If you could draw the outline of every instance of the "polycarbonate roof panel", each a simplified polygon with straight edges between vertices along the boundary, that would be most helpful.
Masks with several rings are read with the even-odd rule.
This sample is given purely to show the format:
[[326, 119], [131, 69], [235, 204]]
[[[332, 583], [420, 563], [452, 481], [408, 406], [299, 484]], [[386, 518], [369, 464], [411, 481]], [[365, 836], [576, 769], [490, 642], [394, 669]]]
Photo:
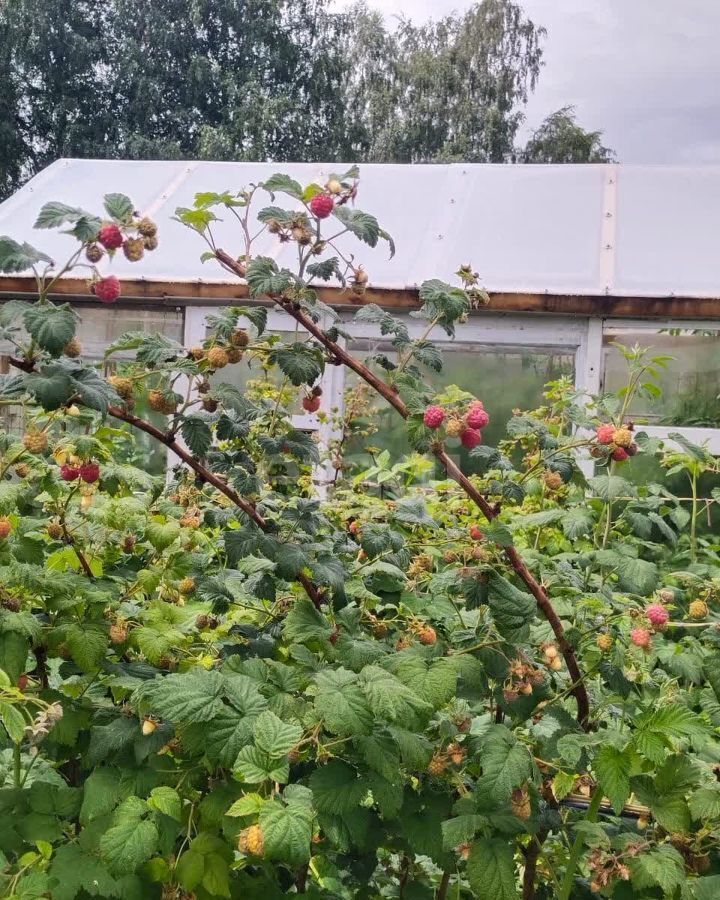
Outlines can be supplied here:
[[617, 226], [614, 281], [615, 293], [634, 295], [720, 296], [720, 167], [655, 167], [639, 168], [618, 166]]
[[[397, 255], [390, 261], [385, 243], [373, 249], [344, 237], [340, 248], [366, 267], [372, 286], [387, 289], [413, 287], [430, 277], [450, 278], [460, 264], [472, 263], [488, 290], [501, 292], [636, 296], [720, 296], [720, 167], [571, 166], [479, 165], [362, 165], [357, 207], [375, 215], [396, 240]], [[37, 232], [32, 227], [41, 205], [53, 199], [101, 213], [104, 192], [128, 193], [139, 210], [153, 216], [160, 228], [160, 248], [137, 264], [128, 263], [122, 255], [102, 264], [122, 278], [174, 281], [227, 282], [232, 278], [214, 263], [200, 264], [199, 257], [206, 248], [200, 236], [171, 220], [178, 206], [190, 206], [197, 191], [235, 191], [284, 171], [304, 184], [325, 181], [330, 172], [347, 169], [343, 164], [144, 161], [60, 160], [40, 173], [0, 206], [0, 233], [33, 243], [61, 262], [71, 254], [74, 240], [51, 231]], [[229, 212], [214, 228], [218, 246], [239, 255], [243, 249], [239, 225]], [[255, 250], [291, 265], [295, 257], [295, 245], [281, 245], [271, 234], [263, 234]], [[280, 194], [275, 202], [292, 208], [292, 199]]]

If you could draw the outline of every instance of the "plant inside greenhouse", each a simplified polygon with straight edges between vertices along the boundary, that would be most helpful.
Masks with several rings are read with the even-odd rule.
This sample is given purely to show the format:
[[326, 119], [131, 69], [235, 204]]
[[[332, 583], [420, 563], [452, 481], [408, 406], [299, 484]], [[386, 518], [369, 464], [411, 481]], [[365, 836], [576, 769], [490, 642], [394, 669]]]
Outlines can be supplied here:
[[[468, 384], [447, 351], [493, 304], [468, 259], [422, 283], [412, 321], [370, 300], [373, 273], [366, 251], [394, 252], [393, 236], [363, 203], [363, 181], [354, 167], [307, 184], [281, 173], [239, 189], [200, 192], [162, 228], [122, 193], [106, 193], [102, 210], [49, 201], [37, 210], [35, 242], [0, 236], [0, 273], [33, 272], [37, 300], [9, 300], [0, 307], [0, 339], [11, 347], [0, 403], [20, 412], [0, 437], [0, 893], [7, 898], [162, 898], [168, 900], [259, 897], [575, 900], [585, 898], [709, 900], [720, 896], [720, 550], [717, 539], [718, 459], [677, 428], [667, 442], [645, 425], [642, 405], [660, 395], [670, 356], [617, 338], [610, 345], [624, 372], [612, 389], [592, 395], [577, 386], [559, 354], [529, 408], [508, 408], [499, 381]], [[246, 303], [205, 309], [206, 328], [192, 347], [160, 331], [127, 331], [106, 344], [101, 360], [87, 354], [78, 333], [85, 311], [57, 297], [58, 280], [68, 275], [85, 280], [87, 298], [111, 308], [124, 300], [114, 264], [141, 260], [189, 234], [203, 270], [217, 269], [248, 288]], [[323, 300], [323, 286], [336, 279], [356, 307], [351, 317]], [[63, 260], [42, 250], [50, 229], [64, 233]], [[346, 375], [339, 403], [326, 404], [328, 384], [338, 371]], [[376, 336], [361, 347], [351, 329], [360, 322]], [[148, 463], [167, 452], [168, 472]]]

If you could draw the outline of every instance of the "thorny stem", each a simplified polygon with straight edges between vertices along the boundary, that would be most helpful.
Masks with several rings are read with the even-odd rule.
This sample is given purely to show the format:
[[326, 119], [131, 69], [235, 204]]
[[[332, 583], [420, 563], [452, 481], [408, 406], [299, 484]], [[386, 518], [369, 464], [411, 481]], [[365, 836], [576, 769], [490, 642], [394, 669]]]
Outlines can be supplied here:
[[536, 895], [535, 884], [538, 860], [544, 843], [549, 833], [547, 829], [542, 829], [535, 834], [531, 836], [531, 840], [525, 852], [525, 860], [523, 876], [523, 900], [535, 900]]
[[[589, 699], [573, 648], [567, 640], [563, 626], [544, 587], [535, 579], [514, 547], [506, 547], [504, 553], [510, 565], [529, 590], [552, 629], [561, 652], [565, 660], [573, 686], [572, 691], [577, 703], [577, 719], [584, 728], [588, 729]], [[314, 337], [330, 354], [334, 361], [347, 367], [365, 381], [406, 420], [410, 414], [409, 409], [396, 390], [377, 376], [366, 366], [325, 334], [321, 327], [293, 301], [274, 296], [270, 297]], [[438, 441], [430, 450], [443, 467], [449, 477], [455, 480], [490, 522], [500, 514], [499, 505], [491, 505], [449, 456], [442, 443]], [[219, 262], [227, 269], [240, 277], [244, 277], [242, 269], [230, 255], [222, 250], [218, 250], [216, 255]]]

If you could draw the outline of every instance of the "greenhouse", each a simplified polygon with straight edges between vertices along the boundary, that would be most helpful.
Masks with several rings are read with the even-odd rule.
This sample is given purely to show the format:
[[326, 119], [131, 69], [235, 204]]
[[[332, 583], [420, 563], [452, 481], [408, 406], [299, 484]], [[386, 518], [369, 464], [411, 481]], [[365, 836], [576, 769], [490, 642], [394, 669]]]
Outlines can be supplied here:
[[[360, 183], [363, 208], [372, 209], [396, 242], [393, 259], [382, 245], [362, 253], [371, 280], [362, 301], [339, 286], [321, 289], [322, 300], [340, 309], [370, 301], [404, 314], [416, 307], [418, 286], [424, 278], [448, 277], [464, 262], [476, 267], [492, 301], [462, 331], [462, 340], [447, 340], [447, 380], [468, 388], [482, 382], [491, 394], [500, 393], [503, 412], [538, 402], [544, 383], [559, 374], [573, 374], [576, 386], [591, 394], [621, 386], [625, 364], [615, 344], [646, 346], [674, 357], [662, 379], [660, 400], [645, 399], [633, 410], [650, 434], [665, 438], [679, 424], [688, 437], [720, 454], [720, 258], [715, 249], [720, 226], [720, 169], [607, 165], [504, 166], [456, 164], [427, 166], [365, 165]], [[256, 183], [275, 173], [276, 165], [243, 163], [58, 160], [0, 205], [0, 230], [31, 241], [39, 207], [51, 199], [93, 209], [108, 186], [131, 195], [141, 211], [157, 220], [162, 237], [159, 249], [136, 265], [116, 258], [112, 269], [123, 282], [123, 302], [109, 310], [91, 301], [83, 278], [65, 276], [56, 287], [57, 295], [69, 298], [83, 314], [80, 335], [87, 352], [101, 358], [105, 346], [125, 331], [161, 332], [191, 347], [204, 337], [206, 311], [247, 298], [244, 286], [212, 263], [200, 264], [196, 237], [174, 220], [176, 207], [189, 207], [197, 193]], [[15, 298], [34, 292], [32, 277], [0, 275], [0, 297]], [[323, 408], [341, 408], [344, 389], [342, 374], [332, 369], [325, 377]], [[303, 182], [324, 182], [334, 165], [292, 164], [283, 169]], [[379, 344], [377, 328], [355, 324], [349, 328], [358, 349]], [[232, 250], [238, 239], [229, 216], [217, 227], [218, 244]], [[67, 238], [54, 233], [45, 248], [61, 257], [67, 250]], [[292, 330], [281, 311], [270, 317], [273, 330]], [[297, 416], [301, 428], [324, 430], [312, 416]], [[422, 325], [407, 319], [419, 335]]]

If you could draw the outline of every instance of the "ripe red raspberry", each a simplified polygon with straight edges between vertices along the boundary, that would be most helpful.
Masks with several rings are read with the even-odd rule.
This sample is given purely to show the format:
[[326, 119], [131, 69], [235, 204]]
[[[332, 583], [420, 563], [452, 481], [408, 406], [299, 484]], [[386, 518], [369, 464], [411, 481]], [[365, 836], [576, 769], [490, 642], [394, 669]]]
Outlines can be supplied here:
[[469, 532], [471, 539], [479, 541], [484, 539], [484, 535], [482, 531], [478, 525], [472, 525]]
[[613, 425], [605, 424], [599, 426], [596, 431], [596, 438], [598, 443], [606, 445], [612, 443], [615, 430]]
[[21, 674], [18, 679], [17, 684], [18, 689], [23, 692], [27, 689], [28, 683], [28, 678], [27, 674]]
[[60, 467], [60, 476], [63, 481], [76, 481], [80, 476], [80, 469], [76, 466], [72, 466], [68, 463], [66, 463]]
[[663, 628], [669, 620], [669, 614], [663, 605], [655, 603], [648, 606], [645, 612], [650, 623], [656, 628]]
[[327, 218], [332, 212], [334, 208], [334, 202], [331, 196], [322, 193], [320, 194], [316, 194], [311, 200], [309, 205], [312, 213], [319, 219]]
[[99, 231], [97, 239], [99, 243], [103, 245], [106, 249], [111, 250], [117, 249], [122, 246], [124, 239], [122, 232], [116, 224], [111, 223], [103, 226]]
[[102, 303], [111, 304], [117, 301], [121, 294], [121, 288], [119, 280], [116, 276], [110, 275], [95, 282], [93, 289], [95, 294]]
[[484, 408], [477, 406], [472, 406], [465, 417], [465, 420], [467, 426], [473, 429], [480, 430], [489, 424], [490, 418]]
[[3, 516], [4, 517], [0, 517], [0, 540], [6, 539], [10, 534], [12, 530], [12, 525], [9, 519]]
[[100, 477], [100, 466], [95, 462], [88, 461], [82, 464], [79, 468], [79, 474], [81, 479], [87, 483], [93, 483], [98, 481]]
[[316, 412], [319, 408], [321, 403], [320, 397], [311, 396], [303, 398], [302, 405], [304, 409], [308, 412], [312, 413]]
[[466, 428], [461, 435], [461, 442], [464, 447], [469, 448], [473, 448], [482, 443], [482, 437], [480, 432], [472, 428]]
[[634, 645], [644, 649], [646, 649], [650, 647], [652, 640], [651, 634], [649, 630], [645, 628], [638, 627], [631, 631], [631, 640]]
[[444, 409], [438, 406], [428, 406], [425, 411], [423, 418], [424, 424], [431, 429], [436, 429], [441, 426], [445, 418], [445, 413]]
[[614, 461], [618, 462], [625, 461], [630, 457], [626, 449], [621, 447], [617, 447], [613, 452], [611, 457]]

